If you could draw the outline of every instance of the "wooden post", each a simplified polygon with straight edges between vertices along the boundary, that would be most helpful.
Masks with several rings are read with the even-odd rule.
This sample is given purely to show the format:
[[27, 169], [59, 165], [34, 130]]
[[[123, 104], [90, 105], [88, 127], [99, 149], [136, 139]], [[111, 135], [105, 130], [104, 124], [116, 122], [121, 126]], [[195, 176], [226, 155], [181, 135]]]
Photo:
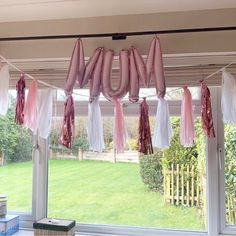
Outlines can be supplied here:
[[114, 150], [114, 153], [113, 158], [114, 156], [113, 162], [116, 163], [116, 154], [117, 156], [116, 148], [112, 149]]
[[179, 190], [180, 192], [179, 185], [179, 164], [177, 164], [176, 179], [176, 198], [177, 196], [176, 202], [177, 207], [179, 204]]
[[171, 201], [170, 200], [171, 192], [171, 188], [170, 175], [170, 171], [168, 170], [166, 171], [167, 175], [167, 195], [168, 193], [167, 197], [169, 204]]
[[199, 192], [200, 191], [199, 184], [199, 177], [197, 173], [197, 184], [196, 182], [197, 186], [197, 188], [196, 192], [197, 190], [196, 195], [196, 206], [199, 206], [200, 205]]
[[195, 184], [195, 177], [194, 170], [194, 166], [193, 164], [191, 171], [191, 182], [192, 180], [191, 185], [191, 198], [192, 202], [191, 200], [191, 206], [194, 206], [195, 200], [194, 188]]
[[184, 167], [185, 166], [181, 165], [181, 193], [182, 203], [180, 204], [184, 205], [185, 204], [184, 199]]
[[172, 166], [171, 171], [171, 203], [174, 204], [174, 165], [172, 162], [171, 168]]
[[189, 186], [190, 188], [189, 177], [190, 177], [189, 172], [189, 165], [187, 165], [187, 192], [186, 190], [187, 198], [187, 206], [190, 206], [190, 195], [189, 197], [190, 192], [189, 189], [190, 191]]
[[79, 160], [82, 161], [83, 159], [83, 150], [81, 149], [80, 148], [78, 154], [79, 152]]
[[0, 166], [3, 166], [3, 153], [0, 157]]
[[166, 202], [166, 172], [164, 167], [163, 170], [163, 189], [164, 195], [163, 193], [164, 197], [164, 201]]

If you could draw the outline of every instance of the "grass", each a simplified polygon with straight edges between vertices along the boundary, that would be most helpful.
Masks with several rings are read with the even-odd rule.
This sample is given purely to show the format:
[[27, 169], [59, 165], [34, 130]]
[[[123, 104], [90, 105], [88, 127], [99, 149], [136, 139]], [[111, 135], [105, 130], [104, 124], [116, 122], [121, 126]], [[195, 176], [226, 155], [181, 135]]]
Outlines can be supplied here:
[[[165, 204], [163, 200], [163, 196], [157, 193], [151, 192], [143, 185], [139, 173], [139, 167], [137, 164], [117, 163], [115, 164], [111, 163], [65, 160], [51, 160], [49, 164], [49, 204], [48, 212], [50, 217], [74, 219], [80, 223], [110, 224], [115, 225], [145, 226], [150, 227], [177, 229], [200, 230], [204, 230], [203, 220], [198, 214], [196, 208], [178, 207]], [[4, 167], [0, 167], [0, 193], [6, 193], [9, 197], [9, 208], [24, 211], [29, 211], [31, 202], [31, 175], [32, 163], [20, 163], [18, 164], [11, 164]]]

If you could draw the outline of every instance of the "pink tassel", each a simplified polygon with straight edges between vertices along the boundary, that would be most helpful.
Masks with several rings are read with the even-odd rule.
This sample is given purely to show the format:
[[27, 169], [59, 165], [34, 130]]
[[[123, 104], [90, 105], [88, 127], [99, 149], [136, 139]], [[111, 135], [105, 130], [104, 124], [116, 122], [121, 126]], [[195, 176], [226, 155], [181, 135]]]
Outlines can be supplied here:
[[213, 123], [212, 111], [211, 104], [210, 91], [204, 81], [201, 81], [201, 108], [202, 126], [205, 133], [209, 138], [213, 138], [215, 137], [215, 133]]
[[126, 136], [125, 133], [124, 120], [123, 109], [120, 101], [116, 98], [113, 99], [115, 107], [114, 108], [114, 145], [117, 152], [118, 153], [122, 153], [124, 152], [125, 144], [125, 140]]
[[184, 91], [181, 109], [181, 120], [180, 135], [180, 139], [181, 145], [183, 145], [185, 147], [190, 147], [193, 145], [195, 137], [194, 122], [193, 110], [192, 99], [191, 93], [187, 87], [184, 87]]
[[37, 129], [37, 100], [38, 86], [38, 82], [35, 80], [33, 80], [30, 85], [29, 90], [26, 101], [24, 109], [24, 125], [27, 129], [28, 128], [35, 133]]
[[68, 148], [71, 148], [72, 146], [74, 134], [74, 105], [73, 98], [70, 94], [67, 98], [67, 99], [64, 106], [64, 114], [63, 125], [60, 139], [60, 143]]
[[25, 96], [25, 83], [24, 74], [21, 74], [20, 79], [18, 81], [16, 86], [17, 94], [16, 108], [15, 113], [15, 122], [20, 125], [22, 125], [24, 122], [24, 115], [23, 110], [24, 112]]
[[139, 152], [145, 154], [145, 155], [149, 154], [153, 154], [153, 150], [152, 143], [150, 127], [149, 122], [149, 117], [148, 110], [149, 108], [145, 98], [144, 98], [143, 102], [140, 105], [140, 112], [139, 127], [139, 131], [138, 148]]

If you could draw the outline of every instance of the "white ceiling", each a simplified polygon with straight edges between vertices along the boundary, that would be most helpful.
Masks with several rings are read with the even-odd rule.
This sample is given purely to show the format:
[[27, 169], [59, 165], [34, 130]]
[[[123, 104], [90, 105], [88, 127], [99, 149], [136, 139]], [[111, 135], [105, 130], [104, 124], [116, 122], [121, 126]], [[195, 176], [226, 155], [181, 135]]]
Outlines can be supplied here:
[[236, 8], [236, 0], [9, 0], [0, 0], [0, 22], [7, 22], [26, 21], [39, 20], [62, 19], [103, 16], [135, 14], [165, 12], [191, 11], [196, 10], [222, 9], [225, 8]]

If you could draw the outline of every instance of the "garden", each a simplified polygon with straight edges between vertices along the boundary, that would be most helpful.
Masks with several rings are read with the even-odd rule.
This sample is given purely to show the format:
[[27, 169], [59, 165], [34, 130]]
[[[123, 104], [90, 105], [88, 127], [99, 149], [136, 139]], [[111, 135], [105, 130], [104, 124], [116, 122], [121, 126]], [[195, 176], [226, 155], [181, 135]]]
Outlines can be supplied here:
[[[156, 150], [154, 155], [140, 156], [139, 164], [133, 163], [111, 163], [98, 161], [60, 160], [49, 159], [48, 213], [50, 217], [75, 219], [81, 223], [109, 224], [116, 225], [143, 226], [174, 229], [201, 230], [206, 230], [206, 190], [205, 186], [206, 178], [205, 140], [201, 128], [200, 120], [196, 120], [197, 136], [195, 145], [190, 148], [183, 148], [179, 142], [179, 128], [180, 118], [172, 117], [174, 135], [171, 146], [167, 151]], [[14, 211], [31, 212], [32, 196], [32, 144], [29, 133], [14, 123], [14, 111], [10, 108], [7, 116], [0, 119], [0, 142], [2, 162], [0, 168], [0, 194], [7, 194], [9, 198], [9, 209]], [[236, 167], [236, 127], [225, 126], [226, 160], [225, 170], [226, 174], [226, 197], [227, 223], [236, 224], [235, 204], [236, 194]], [[78, 150], [86, 151], [88, 146], [85, 136], [84, 123], [80, 120], [74, 145], [71, 152], [57, 145], [59, 133], [56, 123], [51, 136], [51, 146], [52, 154], [58, 152], [65, 152], [78, 156]], [[126, 149], [136, 150], [135, 138], [138, 122], [127, 121], [131, 141]], [[106, 117], [105, 138], [107, 149], [112, 149], [112, 120]], [[152, 117], [150, 120], [152, 126]]]

